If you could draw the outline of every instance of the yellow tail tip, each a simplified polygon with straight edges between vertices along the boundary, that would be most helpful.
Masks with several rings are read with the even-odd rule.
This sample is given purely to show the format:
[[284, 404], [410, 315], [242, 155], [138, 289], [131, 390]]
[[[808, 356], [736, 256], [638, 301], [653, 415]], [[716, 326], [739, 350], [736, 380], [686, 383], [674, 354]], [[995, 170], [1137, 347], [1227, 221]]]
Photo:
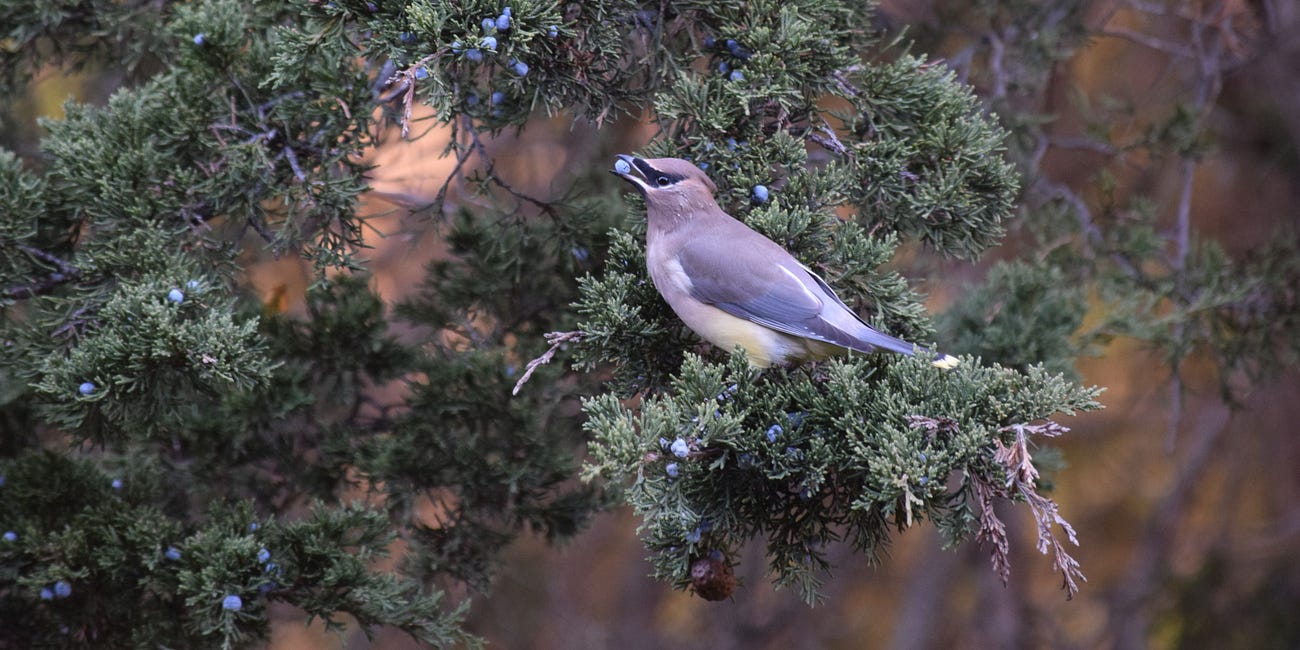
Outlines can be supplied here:
[[943, 369], [948, 370], [960, 365], [961, 361], [957, 358], [950, 355], [942, 355], [936, 359], [932, 363], [933, 366]]

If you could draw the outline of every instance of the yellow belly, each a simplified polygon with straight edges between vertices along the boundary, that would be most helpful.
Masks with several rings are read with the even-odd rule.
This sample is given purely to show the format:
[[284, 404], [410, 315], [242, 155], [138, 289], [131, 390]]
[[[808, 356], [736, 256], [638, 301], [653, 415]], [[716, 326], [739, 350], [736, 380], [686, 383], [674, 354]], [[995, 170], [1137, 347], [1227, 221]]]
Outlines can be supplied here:
[[712, 306], [700, 305], [694, 309], [675, 310], [687, 326], [708, 342], [728, 352], [739, 346], [745, 350], [751, 365], [761, 368], [810, 359], [818, 359], [844, 352], [843, 348], [818, 341], [785, 334], [734, 316]]

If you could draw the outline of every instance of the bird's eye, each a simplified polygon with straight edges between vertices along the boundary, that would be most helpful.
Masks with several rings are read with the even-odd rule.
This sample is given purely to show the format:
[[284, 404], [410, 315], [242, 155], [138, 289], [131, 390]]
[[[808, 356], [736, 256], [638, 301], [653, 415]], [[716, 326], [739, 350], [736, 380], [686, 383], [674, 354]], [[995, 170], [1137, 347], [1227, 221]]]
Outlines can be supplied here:
[[656, 183], [661, 187], [667, 187], [670, 183], [670, 179], [666, 176], [658, 176]]

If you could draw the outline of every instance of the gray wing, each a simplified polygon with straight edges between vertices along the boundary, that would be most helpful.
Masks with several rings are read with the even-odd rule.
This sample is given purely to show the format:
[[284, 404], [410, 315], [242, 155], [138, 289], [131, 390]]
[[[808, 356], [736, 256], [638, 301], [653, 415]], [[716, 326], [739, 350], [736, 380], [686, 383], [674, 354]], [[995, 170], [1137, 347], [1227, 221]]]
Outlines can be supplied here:
[[[764, 238], [764, 246], [745, 249], [744, 253], [722, 258], [700, 246], [688, 243], [680, 249], [677, 258], [690, 282], [693, 297], [735, 316], [788, 334], [822, 341], [843, 347], [864, 350], [871, 349], [863, 340], [826, 320], [823, 316], [824, 309], [843, 310], [849, 317], [848, 321], [869, 330], [831, 291], [829, 287], [780, 247]], [[749, 230], [749, 236], [762, 236]]]

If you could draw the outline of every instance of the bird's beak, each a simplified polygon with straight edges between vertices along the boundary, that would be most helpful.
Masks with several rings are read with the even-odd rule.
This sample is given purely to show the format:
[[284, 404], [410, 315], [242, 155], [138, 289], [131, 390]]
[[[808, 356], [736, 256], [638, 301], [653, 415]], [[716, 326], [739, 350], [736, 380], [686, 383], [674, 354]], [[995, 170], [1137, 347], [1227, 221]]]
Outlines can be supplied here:
[[615, 167], [610, 172], [633, 184], [644, 194], [650, 186], [644, 178], [653, 172], [653, 168], [643, 159], [624, 154], [619, 154]]

